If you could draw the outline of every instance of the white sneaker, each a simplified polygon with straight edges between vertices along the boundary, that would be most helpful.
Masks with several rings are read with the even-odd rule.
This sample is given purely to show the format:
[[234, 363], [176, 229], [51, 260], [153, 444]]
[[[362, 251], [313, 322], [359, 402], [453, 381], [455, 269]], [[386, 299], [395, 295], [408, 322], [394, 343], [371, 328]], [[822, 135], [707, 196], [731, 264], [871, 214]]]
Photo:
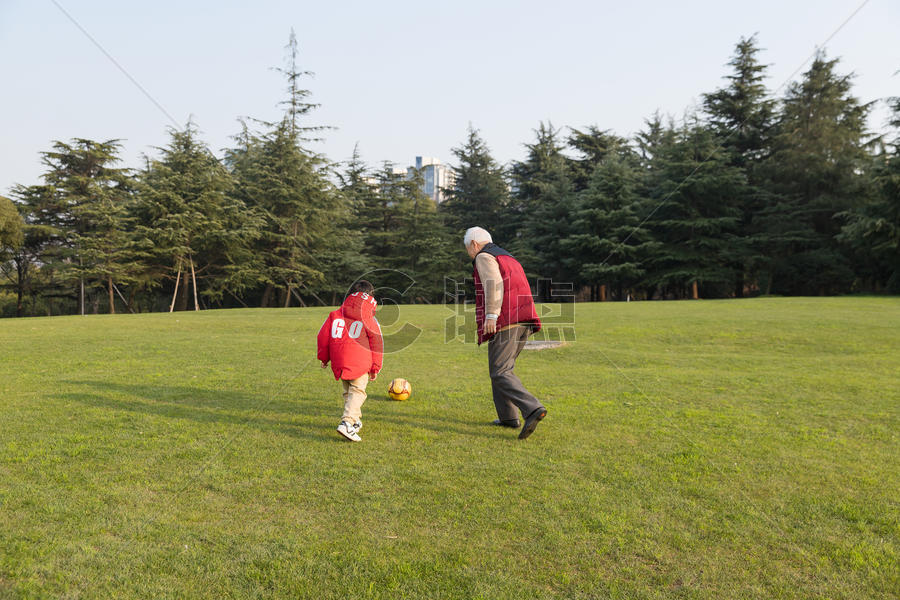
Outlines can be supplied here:
[[361, 423], [359, 423], [359, 427], [356, 427], [356, 424], [350, 425], [346, 421], [342, 421], [337, 428], [337, 432], [346, 438], [351, 441], [357, 442], [361, 441], [361, 437], [360, 437], [357, 432], [360, 426], [361, 428]]

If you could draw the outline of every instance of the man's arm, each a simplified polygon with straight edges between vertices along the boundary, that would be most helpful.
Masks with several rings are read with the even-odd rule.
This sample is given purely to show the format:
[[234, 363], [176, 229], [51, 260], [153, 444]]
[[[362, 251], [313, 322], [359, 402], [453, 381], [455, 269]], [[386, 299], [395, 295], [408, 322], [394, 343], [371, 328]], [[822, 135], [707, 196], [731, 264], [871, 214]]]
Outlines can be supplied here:
[[475, 262], [476, 268], [484, 290], [485, 296], [485, 333], [492, 334], [496, 331], [496, 323], [501, 310], [503, 298], [503, 283], [498, 261], [493, 255], [483, 252], [477, 255]]

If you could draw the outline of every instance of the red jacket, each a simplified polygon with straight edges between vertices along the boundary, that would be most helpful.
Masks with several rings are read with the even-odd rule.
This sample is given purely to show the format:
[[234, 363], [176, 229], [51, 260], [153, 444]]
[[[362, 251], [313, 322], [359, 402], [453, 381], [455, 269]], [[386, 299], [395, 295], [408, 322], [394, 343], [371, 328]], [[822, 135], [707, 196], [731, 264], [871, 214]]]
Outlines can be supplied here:
[[323, 324], [317, 336], [318, 352], [318, 359], [326, 364], [330, 360], [335, 379], [352, 380], [368, 373], [371, 377], [381, 371], [383, 356], [383, 343], [380, 326], [374, 316], [377, 303], [375, 298], [365, 293], [357, 292], [347, 297], [340, 308], [331, 312]]
[[[497, 330], [518, 323], [525, 323], [531, 325], [533, 332], [541, 330], [541, 322], [536, 312], [530, 286], [521, 264], [509, 253], [495, 244], [489, 242], [481, 251], [492, 255], [497, 259], [503, 283], [503, 296], [500, 313], [497, 322]], [[476, 294], [476, 320], [479, 345], [493, 336], [486, 336], [484, 332], [485, 312], [485, 299], [484, 290], [477, 269], [473, 260], [474, 279]]]

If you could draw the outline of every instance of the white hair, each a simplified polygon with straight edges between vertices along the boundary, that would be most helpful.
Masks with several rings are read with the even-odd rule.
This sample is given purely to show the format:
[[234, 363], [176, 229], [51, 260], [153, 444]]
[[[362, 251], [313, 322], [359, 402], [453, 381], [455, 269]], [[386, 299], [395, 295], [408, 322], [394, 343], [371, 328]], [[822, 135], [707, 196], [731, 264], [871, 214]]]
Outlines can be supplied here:
[[485, 229], [475, 226], [477, 227], [472, 227], [466, 230], [464, 237], [464, 246], [468, 247], [473, 241], [484, 244], [488, 243], [492, 243], [492, 238], [490, 233]]

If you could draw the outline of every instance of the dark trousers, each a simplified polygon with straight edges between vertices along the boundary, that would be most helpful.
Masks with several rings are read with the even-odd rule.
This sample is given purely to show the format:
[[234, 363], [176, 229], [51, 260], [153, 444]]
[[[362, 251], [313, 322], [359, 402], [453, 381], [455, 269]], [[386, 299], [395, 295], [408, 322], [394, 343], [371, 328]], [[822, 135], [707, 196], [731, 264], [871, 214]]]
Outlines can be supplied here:
[[494, 403], [498, 417], [501, 421], [517, 419], [519, 410], [524, 418], [543, 405], [524, 386], [514, 371], [515, 362], [531, 332], [530, 326], [517, 326], [496, 333], [490, 340], [488, 346], [488, 356]]

